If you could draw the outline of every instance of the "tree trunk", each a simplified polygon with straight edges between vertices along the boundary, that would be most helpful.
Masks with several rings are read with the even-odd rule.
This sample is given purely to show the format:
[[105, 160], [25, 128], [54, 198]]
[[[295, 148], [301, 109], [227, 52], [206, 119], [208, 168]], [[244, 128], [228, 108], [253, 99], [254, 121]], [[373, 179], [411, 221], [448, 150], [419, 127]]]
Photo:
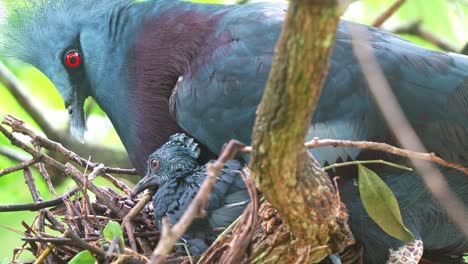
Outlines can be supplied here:
[[264, 205], [261, 210], [262, 230], [256, 233], [254, 239], [253, 254], [270, 263], [279, 261], [290, 263], [294, 261], [316, 262], [329, 254], [338, 252], [353, 242], [353, 237], [346, 223], [348, 215], [328, 176], [319, 166], [303, 146], [313, 112], [326, 76], [329, 60], [335, 37], [335, 33], [341, 10], [336, 1], [328, 0], [315, 1], [309, 0], [291, 1], [282, 33], [278, 42], [275, 58], [265, 92], [259, 107], [253, 134], [253, 151], [249, 166], [257, 185], [274, 208], [276, 208], [283, 221], [279, 220], [278, 215], [273, 208]]

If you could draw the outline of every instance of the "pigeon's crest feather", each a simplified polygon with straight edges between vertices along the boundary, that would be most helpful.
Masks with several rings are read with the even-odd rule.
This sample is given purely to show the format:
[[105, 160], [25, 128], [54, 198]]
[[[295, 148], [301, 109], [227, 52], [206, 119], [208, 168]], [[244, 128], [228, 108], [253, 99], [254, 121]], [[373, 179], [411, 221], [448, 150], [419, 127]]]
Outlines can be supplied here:
[[198, 143], [195, 142], [193, 138], [190, 137], [183, 133], [179, 133], [172, 135], [169, 139], [169, 141], [164, 144], [160, 149], [157, 150], [160, 152], [166, 152], [169, 150], [167, 149], [178, 150], [183, 151], [188, 154], [194, 159], [198, 158], [199, 154], [200, 154], [200, 150], [198, 146]]

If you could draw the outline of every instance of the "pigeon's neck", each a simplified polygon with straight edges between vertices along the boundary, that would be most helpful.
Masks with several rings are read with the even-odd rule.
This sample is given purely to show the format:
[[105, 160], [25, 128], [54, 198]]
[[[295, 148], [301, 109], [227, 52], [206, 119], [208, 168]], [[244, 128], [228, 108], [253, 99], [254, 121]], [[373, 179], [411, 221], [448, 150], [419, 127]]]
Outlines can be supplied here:
[[214, 34], [219, 19], [223, 16], [222, 12], [215, 12], [223, 6], [204, 6], [191, 3], [174, 1], [140, 3], [148, 6], [141, 5], [143, 17], [132, 48], [132, 53], [129, 59], [129, 105], [133, 123], [131, 129], [132, 137], [137, 142], [132, 142], [130, 148], [136, 148], [135, 152], [128, 148], [131, 159], [137, 162], [144, 161], [151, 152], [165, 143], [172, 134], [182, 131], [171, 115], [169, 109], [169, 98], [179, 77], [194, 71], [205, 57], [200, 52], [209, 53], [206, 48], [213, 43], [207, 43]]

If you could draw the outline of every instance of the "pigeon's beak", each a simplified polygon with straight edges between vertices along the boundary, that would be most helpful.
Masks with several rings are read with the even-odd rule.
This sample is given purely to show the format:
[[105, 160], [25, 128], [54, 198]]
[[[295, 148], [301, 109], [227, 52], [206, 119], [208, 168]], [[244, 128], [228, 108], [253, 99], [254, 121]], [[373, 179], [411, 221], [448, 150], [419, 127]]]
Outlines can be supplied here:
[[159, 186], [159, 183], [158, 178], [148, 174], [138, 182], [134, 188], [131, 194], [132, 197], [134, 197], [145, 190], [149, 188]]
[[87, 96], [79, 94], [75, 89], [73, 96], [71, 96], [71, 99], [65, 101], [65, 105], [68, 111], [70, 120], [70, 132], [73, 138], [83, 143], [83, 138], [86, 127], [85, 125], [84, 110], [84, 103]]

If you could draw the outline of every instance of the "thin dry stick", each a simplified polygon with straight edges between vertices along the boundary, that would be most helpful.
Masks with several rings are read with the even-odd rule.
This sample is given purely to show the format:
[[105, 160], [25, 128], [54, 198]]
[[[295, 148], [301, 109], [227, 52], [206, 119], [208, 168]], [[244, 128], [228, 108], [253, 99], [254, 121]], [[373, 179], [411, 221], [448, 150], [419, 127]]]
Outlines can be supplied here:
[[[314, 138], [314, 139], [304, 144], [307, 149], [313, 148], [330, 146], [337, 147], [345, 147], [356, 148], [369, 149], [381, 151], [386, 152], [405, 157], [431, 161], [443, 166], [456, 169], [468, 175], [468, 168], [452, 162], [443, 159], [439, 157], [434, 153], [430, 152], [423, 152], [411, 151], [406, 149], [395, 147], [386, 143], [382, 143], [369, 141], [355, 141], [345, 140], [323, 139]], [[251, 146], [244, 147], [240, 152], [245, 153], [249, 153], [253, 150]]]
[[[89, 206], [89, 197], [87, 193], [88, 186], [88, 182], [93, 180], [93, 179], [97, 177], [97, 175], [101, 174], [104, 167], [103, 163], [98, 165], [98, 166], [94, 168], [92, 172], [88, 175], [83, 175], [84, 180], [83, 185], [83, 202], [81, 211], [85, 221], [85, 223], [88, 223], [89, 221], [88, 204]], [[85, 237], [88, 237], [91, 232], [92, 228], [85, 228]]]
[[14, 160], [12, 161], [23, 162], [29, 160], [30, 156], [21, 151], [8, 146], [0, 146], [0, 155], [8, 158], [9, 159]]
[[226, 161], [233, 158], [244, 145], [237, 141], [231, 140], [223, 151], [218, 159], [213, 163], [207, 164], [207, 175], [201, 186], [199, 191], [179, 221], [171, 228], [166, 217], [162, 219], [163, 228], [160, 240], [151, 257], [150, 264], [163, 263], [176, 242], [185, 232], [193, 221], [193, 219], [203, 214], [203, 210], [208, 200], [209, 195], [216, 181], [216, 177], [218, 176]]
[[132, 221], [139, 213], [152, 198], [154, 192], [148, 192], [143, 197], [130, 211], [124, 218], [121, 225], [123, 227], [126, 229], [130, 245], [133, 251], [137, 252], [137, 246], [135, 241], [134, 230], [131, 220]]
[[[43, 163], [39, 163], [38, 165], [39, 171], [43, 178], [46, 182], [51, 193], [56, 197], [57, 197], [57, 194], [53, 185], [49, 174], [46, 169], [44, 164]], [[35, 145], [35, 147], [37, 151], [41, 151], [41, 146], [39, 145]]]
[[[93, 182], [88, 182], [88, 186], [87, 186], [90, 191], [94, 193], [99, 200], [101, 202], [106, 206], [116, 215], [120, 218], [123, 218], [125, 214], [110, 200], [108, 195], [105, 194], [104, 190], [100, 187], [96, 186]], [[65, 164], [65, 171], [67, 175], [71, 176], [76, 183], [83, 189], [84, 178], [81, 172], [74, 167], [74, 166], [69, 163]]]
[[[47, 155], [41, 152], [36, 150], [20, 140], [7, 130], [4, 126], [0, 125], [0, 132], [14, 145], [24, 150], [30, 154], [36, 159], [41, 162], [43, 162], [61, 171], [67, 176], [71, 176], [76, 183], [83, 189], [84, 177], [81, 172], [72, 165], [68, 163], [64, 165]], [[88, 185], [89, 189], [95, 194], [98, 199], [110, 209], [115, 214], [120, 218], [123, 218], [124, 214], [117, 206], [110, 201], [109, 197], [105, 194], [103, 189], [90, 182]], [[16, 131], [16, 129], [24, 129], [23, 122], [16, 119], [12, 119], [10, 115], [10, 118], [6, 118], [2, 123], [9, 125]], [[99, 166], [99, 164], [94, 164], [93, 168]], [[55, 144], [55, 142], [49, 141]]]
[[240, 219], [238, 223], [235, 227], [233, 231], [234, 237], [229, 244], [229, 248], [226, 253], [221, 260], [222, 263], [240, 263], [244, 257], [246, 251], [254, 234], [257, 224], [259, 216], [258, 215], [259, 202], [257, 190], [254, 181], [250, 177], [250, 173], [248, 169], [245, 169], [241, 174], [242, 177], [248, 189], [249, 195], [250, 193], [251, 202], [245, 210]]
[[92, 246], [90, 244], [86, 243], [86, 241], [82, 239], [71, 230], [69, 228], [64, 234], [64, 236], [71, 239], [75, 244], [77, 246], [85, 250], [88, 250], [99, 258], [101, 259], [105, 259], [106, 255], [106, 252], [102, 251], [102, 250]]
[[37, 211], [44, 208], [56, 206], [63, 203], [63, 198], [65, 197], [69, 197], [73, 195], [77, 192], [78, 188], [76, 187], [70, 191], [59, 197], [53, 199], [35, 203], [20, 204], [8, 205], [0, 205], [0, 212], [27, 211], [25, 210], [33, 211]]
[[[88, 167], [93, 169], [101, 164], [98, 163], [94, 163], [87, 160], [81, 157], [74, 152], [66, 148], [61, 144], [51, 140], [38, 134], [31, 129], [26, 126], [24, 121], [17, 118], [12, 115], [8, 114], [3, 119], [2, 123], [12, 128], [14, 132], [20, 133], [29, 136], [35, 144], [37, 144], [45, 148], [56, 152], [61, 154], [68, 159], [84, 168]], [[124, 174], [135, 175], [137, 174], [135, 169], [125, 169], [104, 167], [103, 173], [107, 173]]]
[[450, 43], [442, 39], [438, 36], [424, 29], [421, 25], [421, 21], [419, 20], [405, 26], [399, 27], [391, 31], [396, 34], [409, 34], [414, 35], [421, 38], [426, 41], [434, 45], [443, 50], [453, 52], [457, 52], [457, 49]]
[[44, 211], [46, 217], [51, 224], [53, 225], [53, 229], [58, 231], [62, 233], [64, 233], [66, 230], [65, 226], [57, 220], [53, 214], [47, 209], [43, 210], [43, 213]]
[[[20, 240], [30, 242], [36, 242], [51, 243], [55, 245], [73, 245], [74, 242], [70, 239], [69, 238], [57, 237], [29, 237], [27, 238], [23, 238]], [[88, 242], [93, 242], [98, 240], [101, 238], [96, 237], [94, 238], [83, 238], [83, 241]]]
[[50, 124], [45, 116], [43, 115], [41, 110], [29, 95], [25, 88], [23, 87], [11, 71], [0, 61], [0, 81], [14, 96], [14, 97], [21, 105], [30, 115], [34, 119], [44, 132], [48, 136], [55, 139], [59, 139], [60, 137], [57, 132]]
[[[392, 131], [404, 148], [419, 150], [419, 152], [427, 152], [424, 146], [404, 114], [389, 84], [372, 51], [368, 45], [359, 45], [364, 41], [368, 41], [368, 35], [361, 29], [357, 27], [350, 27], [352, 39], [360, 41], [352, 41], [353, 50], [359, 63], [362, 68], [370, 90], [378, 106]], [[450, 190], [448, 185], [440, 171], [432, 164], [410, 156], [410, 160], [437, 202], [444, 208], [451, 219], [461, 230], [464, 234], [468, 236], [468, 212], [463, 202], [455, 195]]]
[[10, 167], [0, 170], [0, 177], [11, 173], [17, 171], [27, 168], [28, 168], [37, 163], [38, 163], [38, 160], [34, 159], [30, 159], [32, 160], [25, 161], [21, 163], [14, 166]]
[[34, 202], [38, 202], [43, 201], [42, 197], [41, 197], [38, 189], [36, 185], [30, 169], [29, 168], [25, 168], [23, 172], [23, 173], [25, 180], [26, 183], [29, 189], [32, 196]]
[[398, 0], [393, 4], [383, 13], [372, 23], [372, 26], [377, 27], [379, 27], [387, 20], [404, 4], [406, 0]]
[[434, 153], [427, 153], [412, 151], [400, 148], [395, 147], [385, 143], [372, 142], [368, 141], [355, 141], [343, 140], [321, 139], [315, 138], [310, 141], [305, 143], [306, 148], [327, 147], [325, 146], [342, 147], [358, 148], [369, 149], [382, 151], [409, 158], [414, 158], [423, 160], [432, 161], [443, 166], [453, 168], [458, 170], [468, 175], [468, 168], [452, 162], [447, 161], [439, 157]]
[[[132, 195], [131, 194], [131, 189], [123, 182], [117, 179], [111, 175], [107, 173], [102, 173], [100, 176], [105, 179], [112, 183], [115, 187], [121, 190], [128, 196]], [[109, 171], [109, 168], [105, 167], [104, 166], [103, 171]]]
[[115, 236], [112, 241], [106, 253], [106, 259], [110, 259], [111, 258], [113, 253], [116, 248], [116, 247], [120, 240], [119, 236]]
[[34, 264], [40, 264], [44, 262], [51, 252], [55, 247], [55, 245], [47, 245], [45, 249], [40, 255], [34, 262]]

